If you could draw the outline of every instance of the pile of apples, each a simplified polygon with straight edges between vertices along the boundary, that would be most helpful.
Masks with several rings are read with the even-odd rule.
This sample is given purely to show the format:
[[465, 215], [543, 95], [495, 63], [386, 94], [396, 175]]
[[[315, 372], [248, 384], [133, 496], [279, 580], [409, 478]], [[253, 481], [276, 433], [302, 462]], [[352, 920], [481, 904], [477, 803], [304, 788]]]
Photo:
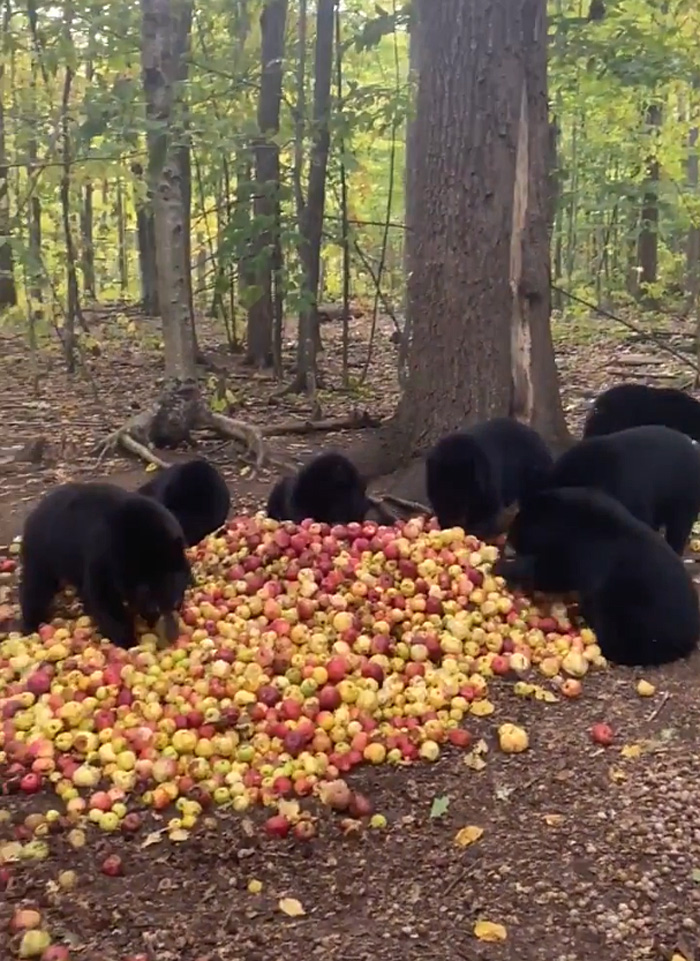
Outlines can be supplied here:
[[370, 523], [331, 527], [307, 521], [297, 527], [258, 516], [238, 518], [192, 551], [198, 585], [183, 607], [181, 636], [173, 646], [162, 648], [154, 634], [143, 634], [139, 647], [127, 652], [98, 640], [87, 617], [55, 621], [30, 638], [12, 633], [0, 642], [0, 768], [4, 790], [34, 793], [49, 785], [62, 802], [61, 818], [88, 819], [107, 831], [133, 831], [140, 819], [133, 802], [158, 810], [175, 809], [169, 829], [189, 828], [210, 805], [227, 805], [239, 812], [258, 802], [275, 807], [282, 800], [317, 794], [359, 764], [398, 764], [437, 759], [445, 745], [468, 746], [464, 720], [493, 712], [487, 686], [493, 675], [516, 674], [521, 694], [537, 687], [523, 678], [539, 670], [563, 695], [576, 696], [589, 665], [604, 663], [592, 632], [575, 629], [562, 603], [542, 613], [526, 598], [509, 594], [490, 570], [499, 550], [457, 530], [438, 530], [434, 522], [415, 520], [389, 528]]

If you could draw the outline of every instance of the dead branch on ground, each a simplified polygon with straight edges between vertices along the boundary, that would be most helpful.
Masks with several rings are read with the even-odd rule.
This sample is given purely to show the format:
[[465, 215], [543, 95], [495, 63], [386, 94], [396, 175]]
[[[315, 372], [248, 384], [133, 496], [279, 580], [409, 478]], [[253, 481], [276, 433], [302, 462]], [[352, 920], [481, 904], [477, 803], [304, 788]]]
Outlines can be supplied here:
[[381, 424], [381, 419], [373, 416], [366, 411], [355, 411], [347, 417], [333, 418], [322, 420], [297, 420], [282, 422], [262, 428], [263, 437], [274, 436], [280, 436], [294, 434], [305, 434], [317, 432], [327, 432], [343, 430], [358, 430], [372, 428], [378, 428]]

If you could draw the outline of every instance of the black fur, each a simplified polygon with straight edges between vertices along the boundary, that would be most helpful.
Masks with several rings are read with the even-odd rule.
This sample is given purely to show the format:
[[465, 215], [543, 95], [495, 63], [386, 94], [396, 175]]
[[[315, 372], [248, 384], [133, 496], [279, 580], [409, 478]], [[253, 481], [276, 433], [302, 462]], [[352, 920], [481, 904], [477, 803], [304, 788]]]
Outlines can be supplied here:
[[173, 613], [180, 608], [186, 588], [191, 582], [191, 572], [186, 556], [183, 532], [174, 516], [158, 502], [107, 483], [69, 483], [56, 488], [43, 498], [26, 520], [21, 550], [22, 574], [19, 591], [23, 630], [30, 634], [50, 619], [51, 601], [65, 583], [74, 586], [83, 602], [85, 611], [95, 622], [102, 635], [121, 647], [131, 647], [135, 642], [134, 615], [142, 616], [152, 627], [162, 615], [169, 624], [177, 627]]
[[682, 554], [700, 509], [700, 453], [690, 440], [681, 433], [663, 426], [640, 426], [609, 435], [584, 439], [561, 456], [554, 466], [548, 480], [548, 487], [589, 487], [603, 491], [623, 504], [634, 516], [656, 530], [665, 528], [667, 542], [677, 553]]
[[354, 521], [362, 522], [372, 505], [366, 495], [366, 485], [356, 468], [344, 455], [334, 452], [326, 452], [315, 457], [294, 476], [283, 477], [275, 486], [268, 497], [267, 515], [277, 520], [289, 520], [297, 524], [306, 519], [333, 524], [346, 524]]
[[626, 383], [617, 385], [602, 393], [595, 401], [584, 425], [584, 437], [605, 435], [633, 427], [645, 425], [661, 425], [681, 432], [700, 442], [700, 403], [685, 392], [672, 388], [662, 388], [639, 384]]
[[443, 437], [428, 454], [426, 468], [428, 498], [442, 528], [459, 526], [478, 537], [489, 537], [500, 533], [500, 519], [503, 511], [539, 487], [554, 461], [544, 441], [532, 428], [508, 418], [498, 418]]
[[700, 633], [700, 614], [697, 594], [682, 561], [662, 538], [605, 493], [581, 488], [543, 490], [524, 502], [510, 529], [507, 542], [516, 552], [515, 558], [500, 558], [493, 571], [504, 577], [510, 586], [549, 593], [578, 592], [582, 617], [595, 632], [603, 654], [612, 662], [628, 665], [658, 665], [686, 657], [695, 649]]
[[154, 478], [139, 488], [139, 493], [157, 500], [177, 518], [183, 530], [188, 546], [193, 546], [224, 525], [230, 508], [231, 498], [226, 482], [215, 467], [204, 459], [195, 459], [185, 463], [175, 464], [157, 473]]

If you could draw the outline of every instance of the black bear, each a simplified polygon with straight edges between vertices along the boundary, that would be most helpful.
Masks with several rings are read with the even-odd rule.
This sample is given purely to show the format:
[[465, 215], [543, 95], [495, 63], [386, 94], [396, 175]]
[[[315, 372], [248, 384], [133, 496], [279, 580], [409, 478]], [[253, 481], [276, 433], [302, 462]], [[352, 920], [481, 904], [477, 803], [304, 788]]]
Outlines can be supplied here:
[[191, 571], [185, 552], [185, 539], [178, 521], [168, 510], [154, 500], [107, 483], [67, 483], [48, 493], [31, 512], [25, 523], [21, 549], [22, 571], [19, 593], [23, 630], [30, 634], [50, 618], [51, 601], [62, 586], [69, 584], [75, 588], [83, 603], [85, 611], [95, 622], [101, 634], [120, 647], [127, 648], [135, 644], [134, 616], [141, 616], [152, 628], [162, 616], [168, 640], [174, 640], [178, 632], [176, 612], [191, 581]]
[[700, 452], [687, 436], [664, 426], [640, 426], [604, 436], [589, 437], [574, 445], [557, 460], [548, 478], [547, 487], [588, 487], [600, 490], [619, 501], [637, 518], [655, 529], [665, 528], [666, 540], [677, 553], [682, 554], [700, 509]]
[[626, 383], [614, 386], [597, 397], [584, 425], [584, 437], [605, 435], [636, 426], [649, 425], [661, 425], [681, 432], [700, 442], [700, 403], [683, 391], [672, 388], [662, 388], [633, 383]]
[[700, 632], [700, 613], [697, 593], [681, 560], [658, 534], [632, 516], [620, 503], [599, 491], [581, 488], [546, 489], [525, 500], [508, 533], [508, 544], [517, 552], [514, 558], [502, 557], [493, 568], [494, 573], [503, 577], [509, 585], [529, 592], [562, 593], [575, 592], [579, 594], [581, 615], [595, 632], [603, 654], [612, 662], [633, 666], [659, 665], [689, 656], [696, 646]]
[[426, 464], [427, 495], [441, 528], [460, 526], [467, 532], [481, 538], [494, 536], [501, 532], [504, 511], [539, 487], [553, 463], [551, 453], [538, 433], [528, 426], [510, 418], [497, 418], [445, 436], [429, 452]]
[[223, 526], [227, 518], [231, 502], [230, 492], [224, 479], [217, 469], [204, 459], [197, 458], [184, 463], [175, 464], [157, 473], [154, 478], [139, 488], [138, 492], [156, 500], [168, 509], [180, 522], [188, 547], [198, 544], [207, 536]]
[[284, 477], [275, 485], [268, 498], [267, 515], [276, 520], [289, 520], [297, 524], [306, 519], [333, 524], [345, 524], [355, 521], [361, 523], [372, 505], [366, 494], [366, 485], [356, 468], [346, 456], [336, 452], [327, 452], [314, 457], [293, 476]]

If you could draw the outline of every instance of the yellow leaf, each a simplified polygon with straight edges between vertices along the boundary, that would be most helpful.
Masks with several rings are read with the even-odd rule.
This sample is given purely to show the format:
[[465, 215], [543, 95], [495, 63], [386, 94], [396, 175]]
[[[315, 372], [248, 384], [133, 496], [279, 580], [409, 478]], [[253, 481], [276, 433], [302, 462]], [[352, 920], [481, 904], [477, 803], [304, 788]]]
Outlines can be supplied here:
[[556, 703], [558, 700], [557, 696], [551, 691], [541, 687], [536, 687], [534, 691], [534, 699], [548, 703]]
[[627, 780], [627, 775], [622, 770], [611, 767], [609, 771], [609, 777], [612, 782], [621, 782]]
[[474, 934], [477, 939], [488, 942], [496, 942], [506, 940], [507, 936], [507, 931], [504, 925], [488, 921], [477, 921], [474, 926]]
[[149, 463], [144, 470], [148, 473], [155, 472], [159, 470], [159, 466], [153, 462], [149, 462]]
[[482, 717], [490, 715], [494, 712], [495, 708], [492, 702], [485, 699], [472, 702], [470, 709], [470, 713], [478, 717]]
[[455, 836], [455, 843], [459, 846], [464, 848], [477, 841], [481, 838], [484, 832], [482, 827], [470, 825], [459, 830]]
[[487, 754], [489, 750], [488, 743], [484, 739], [480, 739], [473, 747], [473, 753], [480, 755], [483, 754]]
[[687, 960], [684, 955], [681, 954], [677, 952], [676, 952], [671, 956], [671, 961], [687, 961]]
[[282, 898], [278, 903], [279, 910], [289, 917], [300, 917], [305, 915], [306, 913], [301, 902], [293, 898]]
[[169, 832], [168, 836], [171, 841], [177, 842], [181, 842], [186, 840], [190, 837], [190, 833], [187, 829], [177, 828]]
[[545, 814], [544, 819], [547, 825], [551, 827], [555, 827], [559, 826], [563, 824], [565, 819], [562, 814]]
[[285, 817], [290, 821], [294, 821], [298, 820], [300, 813], [300, 805], [298, 801], [282, 799], [278, 801], [278, 810], [279, 814]]
[[642, 753], [642, 748], [640, 744], [632, 744], [628, 745], [624, 745], [621, 749], [621, 754], [624, 758], [631, 759], [637, 759]]

